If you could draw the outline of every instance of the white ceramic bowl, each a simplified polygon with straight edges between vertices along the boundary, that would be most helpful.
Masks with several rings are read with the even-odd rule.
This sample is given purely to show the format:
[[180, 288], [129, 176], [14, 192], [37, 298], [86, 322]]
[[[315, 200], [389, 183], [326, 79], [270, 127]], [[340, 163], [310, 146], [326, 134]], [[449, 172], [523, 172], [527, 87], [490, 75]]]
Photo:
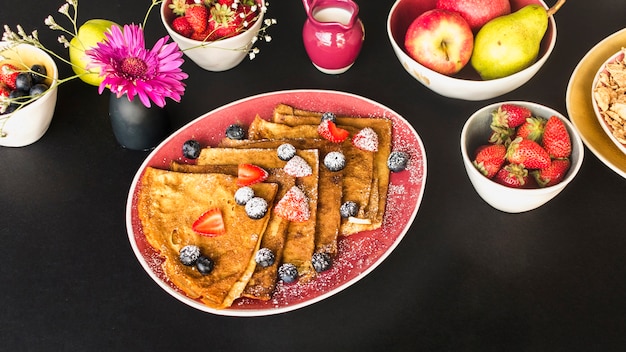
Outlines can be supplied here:
[[[387, 33], [393, 49], [404, 69], [422, 84], [440, 95], [452, 98], [474, 101], [490, 99], [512, 91], [529, 81], [539, 70], [547, 60], [555, 46], [557, 33], [556, 24], [552, 16], [549, 19], [549, 25], [543, 39], [537, 61], [532, 65], [522, 71], [506, 77], [490, 80], [482, 80], [476, 71], [472, 68], [469, 62], [462, 71], [453, 76], [447, 76], [428, 69], [415, 61], [406, 52], [404, 46], [405, 33], [412, 21], [425, 11], [435, 8], [437, 0], [397, 0], [391, 8], [387, 21]], [[543, 0], [511, 0], [511, 9], [515, 11], [528, 4], [538, 3], [547, 8]]]
[[[584, 155], [584, 149], [582, 141], [571, 123], [560, 113], [550, 108], [535, 103], [519, 101], [510, 101], [491, 104], [479, 110], [469, 117], [462, 130], [460, 143], [463, 162], [470, 181], [481, 198], [493, 207], [504, 212], [513, 213], [518, 213], [531, 210], [539, 207], [555, 197], [573, 180], [581, 167]], [[530, 109], [534, 116], [548, 118], [553, 115], [558, 116], [565, 124], [569, 133], [572, 145], [571, 162], [570, 168], [562, 181], [556, 185], [534, 189], [515, 189], [496, 183], [479, 172], [472, 163], [474, 150], [481, 145], [486, 143], [490, 134], [491, 113], [504, 103], [510, 103], [524, 106]]]
[[187, 38], [177, 33], [171, 28], [170, 24], [175, 16], [168, 7], [172, 0], [166, 0], [162, 2], [160, 12], [162, 22], [171, 38], [175, 41], [186, 56], [203, 69], [216, 72], [228, 70], [238, 65], [246, 57], [253, 44], [253, 40], [258, 34], [263, 22], [264, 13], [260, 13], [259, 17], [255, 23], [247, 30], [233, 37], [211, 42], [203, 42]]
[[56, 105], [58, 88], [56, 83], [58, 78], [58, 69], [52, 57], [40, 49], [30, 45], [24, 44], [9, 48], [7, 42], [0, 42], [0, 49], [2, 56], [10, 60], [18, 61], [23, 60], [24, 64], [29, 67], [35, 64], [43, 64], [46, 68], [47, 74], [50, 78], [46, 82], [50, 87], [42, 96], [25, 106], [11, 114], [4, 115], [0, 115], [0, 118], [9, 117], [4, 121], [0, 120], [0, 124], [4, 123], [2, 130], [3, 136], [0, 136], [0, 146], [20, 147], [32, 144], [41, 138], [48, 129], [52, 119]]
[[626, 153], [626, 144], [619, 140], [613, 133], [614, 127], [609, 124], [604, 118], [604, 114], [599, 107], [595, 94], [596, 87], [598, 87], [599, 83], [600, 75], [606, 72], [606, 68], [608, 64], [614, 63], [618, 60], [623, 61], [626, 54], [626, 49], [622, 49], [614, 54], [603, 63], [600, 67], [595, 75], [591, 88], [591, 92], [590, 92], [592, 99], [591, 99], [593, 108], [597, 119], [600, 125], [616, 146], [624, 153]]

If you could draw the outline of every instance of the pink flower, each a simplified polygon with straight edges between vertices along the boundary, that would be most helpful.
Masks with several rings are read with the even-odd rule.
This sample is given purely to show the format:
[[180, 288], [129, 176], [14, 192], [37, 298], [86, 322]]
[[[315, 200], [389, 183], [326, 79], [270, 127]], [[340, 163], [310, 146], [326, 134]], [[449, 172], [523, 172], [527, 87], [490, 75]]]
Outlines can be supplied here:
[[151, 50], [146, 49], [143, 30], [140, 25], [124, 25], [123, 31], [117, 26], [111, 27], [110, 31], [105, 33], [106, 38], [95, 47], [86, 51], [91, 62], [87, 65], [87, 69], [100, 68], [100, 76], [106, 77], [98, 88], [101, 95], [105, 88], [109, 88], [118, 98], [126, 94], [131, 102], [136, 95], [147, 108], [151, 106], [150, 100], [160, 107], [164, 106], [168, 97], [179, 103], [185, 89], [185, 84], [181, 81], [189, 76], [180, 69], [183, 62], [182, 53], [175, 42], [166, 44], [170, 37], [166, 36], [157, 41]]

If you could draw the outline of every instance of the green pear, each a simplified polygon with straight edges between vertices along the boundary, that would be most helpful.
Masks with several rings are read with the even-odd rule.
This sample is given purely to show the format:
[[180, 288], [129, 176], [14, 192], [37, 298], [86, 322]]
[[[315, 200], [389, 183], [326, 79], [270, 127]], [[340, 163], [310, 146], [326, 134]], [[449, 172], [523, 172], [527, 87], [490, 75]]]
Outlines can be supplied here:
[[537, 58], [541, 43], [548, 26], [548, 13], [545, 8], [540, 5], [528, 5], [510, 14], [498, 17], [485, 24], [476, 35], [473, 53], [470, 60], [471, 64], [484, 80], [490, 80], [508, 76], [524, 69], [533, 64]]

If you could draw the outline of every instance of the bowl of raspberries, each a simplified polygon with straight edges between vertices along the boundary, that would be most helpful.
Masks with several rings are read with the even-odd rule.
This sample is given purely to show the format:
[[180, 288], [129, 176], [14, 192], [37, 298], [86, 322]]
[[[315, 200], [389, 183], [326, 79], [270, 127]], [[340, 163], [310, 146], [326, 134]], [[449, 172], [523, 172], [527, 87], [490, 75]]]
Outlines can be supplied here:
[[34, 46], [26, 44], [15, 45], [0, 41], [0, 146], [21, 147], [34, 143], [42, 137], [48, 129], [54, 113], [57, 99], [57, 89], [58, 69], [52, 57], [42, 50]]
[[264, 8], [259, 0], [220, 0], [216, 1], [172, 0], [166, 0], [162, 2], [160, 11], [163, 24], [171, 38], [176, 42], [186, 56], [203, 69], [216, 72], [228, 70], [238, 65], [249, 54], [263, 24]]
[[504, 212], [517, 213], [528, 211], [539, 207], [555, 197], [572, 181], [582, 165], [584, 150], [582, 141], [570, 122], [560, 113], [550, 108], [536, 103], [519, 101], [508, 101], [489, 105], [477, 111], [466, 121], [461, 134], [461, 151], [466, 171], [472, 184], [480, 197], [493, 207]]

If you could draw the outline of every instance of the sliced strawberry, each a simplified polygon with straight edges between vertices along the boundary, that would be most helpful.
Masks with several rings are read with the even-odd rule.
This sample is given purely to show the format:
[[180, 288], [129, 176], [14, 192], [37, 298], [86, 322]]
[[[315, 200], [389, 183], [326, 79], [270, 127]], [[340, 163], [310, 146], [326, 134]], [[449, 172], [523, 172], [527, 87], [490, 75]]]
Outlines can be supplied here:
[[5, 84], [7, 86], [12, 90], [16, 90], [16, 79], [20, 72], [19, 68], [11, 64], [7, 63], [0, 64], [0, 82]]
[[295, 155], [287, 162], [283, 168], [286, 173], [291, 176], [296, 177], [305, 177], [311, 175], [313, 171], [310, 165], [306, 161], [305, 159], [297, 155]]
[[185, 37], [190, 38], [194, 31], [187, 19], [187, 17], [181, 16], [183, 17], [178, 17], [173, 20], [172, 25], [173, 30], [179, 34]]
[[473, 165], [484, 175], [488, 178], [493, 178], [505, 162], [506, 152], [507, 148], [503, 145], [499, 144], [493, 144], [479, 147], [474, 160]]
[[310, 219], [310, 211], [307, 197], [301, 189], [296, 186], [292, 186], [276, 205], [274, 209], [276, 215], [289, 221], [296, 222], [303, 222]]
[[237, 186], [246, 186], [265, 181], [268, 177], [268, 172], [262, 168], [256, 165], [250, 164], [238, 164], [238, 171]]
[[349, 135], [348, 131], [339, 127], [333, 122], [329, 120], [325, 120], [320, 123], [317, 130], [320, 136], [334, 143], [340, 143], [347, 139]]
[[562, 120], [555, 116], [551, 116], [547, 121], [545, 125], [542, 141], [543, 146], [552, 158], [568, 158], [571, 153], [571, 142], [570, 137], [565, 125]]
[[379, 144], [378, 136], [374, 130], [370, 127], [366, 127], [361, 130], [355, 135], [353, 136], [352, 141], [353, 145], [358, 148], [362, 150], [373, 152], [377, 152]]
[[554, 159], [548, 167], [539, 170], [535, 170], [530, 173], [538, 183], [539, 187], [546, 187], [554, 185], [562, 181], [570, 166], [570, 162], [569, 159]]
[[210, 237], [214, 237], [225, 233], [225, 226], [221, 210], [218, 208], [212, 208], [204, 213], [193, 223], [192, 228], [193, 230], [201, 235]]

